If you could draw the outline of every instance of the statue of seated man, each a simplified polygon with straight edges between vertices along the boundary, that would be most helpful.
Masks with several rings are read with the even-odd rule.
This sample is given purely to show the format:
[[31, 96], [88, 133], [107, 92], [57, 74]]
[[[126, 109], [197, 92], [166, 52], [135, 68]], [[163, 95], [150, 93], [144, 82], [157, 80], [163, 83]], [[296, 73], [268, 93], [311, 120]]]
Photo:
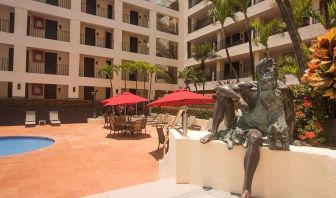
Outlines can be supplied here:
[[[277, 80], [277, 74], [275, 65], [273, 59], [265, 58], [257, 65], [257, 82], [240, 82], [230, 87], [226, 86], [216, 87], [217, 99], [214, 107], [212, 132], [199, 140], [204, 144], [214, 139], [220, 139], [227, 143], [229, 149], [232, 149], [234, 145], [242, 145], [247, 149], [244, 160], [244, 171], [245, 171], [243, 188], [241, 197], [246, 198], [251, 197], [251, 192], [252, 180], [260, 158], [260, 147], [263, 143], [261, 138], [267, 137], [269, 148], [276, 150], [289, 150], [289, 145], [291, 142], [295, 123], [293, 99], [292, 93], [282, 82]], [[224, 120], [227, 129], [223, 131], [218, 131], [219, 124]], [[236, 111], [234, 105], [234, 100], [238, 100], [240, 108]]]

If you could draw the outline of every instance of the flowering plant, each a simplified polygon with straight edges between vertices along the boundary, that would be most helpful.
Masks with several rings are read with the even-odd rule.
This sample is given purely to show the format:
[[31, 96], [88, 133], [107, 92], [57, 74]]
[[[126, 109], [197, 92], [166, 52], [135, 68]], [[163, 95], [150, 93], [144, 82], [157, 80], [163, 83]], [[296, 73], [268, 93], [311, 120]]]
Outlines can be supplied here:
[[295, 97], [294, 102], [296, 118], [296, 130], [294, 136], [294, 138], [300, 141], [305, 142], [313, 146], [317, 146], [325, 142], [325, 137], [324, 120], [328, 117], [324, 105], [324, 100], [321, 92], [317, 91], [314, 92], [313, 87], [307, 84], [299, 84], [301, 85], [292, 86], [291, 89]]
[[317, 90], [323, 90], [323, 97], [328, 97], [336, 100], [336, 27], [328, 31], [325, 35], [318, 37], [317, 41], [314, 42], [309, 49], [311, 53], [311, 59], [308, 63], [308, 68], [305, 73], [301, 79], [303, 82], [307, 82]]

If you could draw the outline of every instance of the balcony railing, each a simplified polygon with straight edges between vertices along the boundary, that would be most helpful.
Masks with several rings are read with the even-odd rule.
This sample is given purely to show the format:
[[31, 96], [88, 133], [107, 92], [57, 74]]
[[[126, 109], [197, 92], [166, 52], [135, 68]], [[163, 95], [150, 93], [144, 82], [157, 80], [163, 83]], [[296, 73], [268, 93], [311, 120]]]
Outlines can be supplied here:
[[138, 18], [136, 22], [131, 21], [130, 17], [131, 16], [127, 14], [123, 14], [123, 22], [128, 23], [130, 24], [139, 26], [147, 28], [149, 27], [149, 21], [148, 19]]
[[190, 25], [189, 29], [189, 33], [193, 32], [200, 29], [213, 23], [214, 22], [213, 18], [205, 18], [201, 20], [199, 20], [196, 22]]
[[[96, 9], [96, 13], [94, 15], [110, 19], [114, 19], [114, 10], [111, 10], [113, 11], [109, 13], [108, 9], [106, 8], [98, 7], [97, 5]], [[82, 1], [81, 7], [81, 11], [85, 13], [91, 14], [92, 13], [88, 13], [86, 7], [86, 2], [84, 1]]]
[[9, 69], [9, 64], [8, 59], [0, 58], [0, 71], [8, 71]]
[[68, 9], [71, 9], [71, 0], [58, 0], [57, 3], [57, 4], [48, 3], [48, 1], [44, 0], [33, 0], [35, 1], [47, 4], [56, 6]]
[[114, 45], [114, 41], [112, 39], [110, 42], [105, 39], [107, 38], [96, 37], [92, 39], [88, 37], [84, 36], [86, 35], [81, 34], [81, 44], [86, 45], [99, 47], [104, 48], [113, 49]]
[[126, 76], [126, 80], [130, 81], [134, 81], [143, 82], [143, 81], [148, 82], [148, 75], [145, 75], [142, 73], [141, 72], [136, 75], [134, 74], [135, 75], [128, 73], [127, 72], [125, 76], [125, 73], [126, 72], [122, 72], [121, 80], [125, 80], [125, 78]]
[[193, 7], [203, 1], [204, 0], [189, 0], [189, 9]]
[[156, 0], [156, 4], [164, 7], [172, 9], [178, 11], [179, 9], [179, 5], [178, 0]]
[[[28, 66], [28, 73], [34, 73], [45, 74], [45, 63], [34, 62], [30, 62]], [[47, 73], [50, 74], [59, 75], [63, 75], [68, 76], [69, 74], [69, 66], [67, 65], [61, 64], [57, 64], [56, 72], [54, 73]]]
[[10, 30], [10, 23], [9, 21], [4, 19], [0, 19], [0, 31], [3, 32], [13, 33], [14, 32]]
[[139, 44], [136, 46], [131, 46], [130, 43], [124, 42], [122, 42], [122, 50], [125, 51], [137, 53], [148, 55], [149, 54], [149, 50], [147, 46], [143, 45], [139, 45]]
[[171, 26], [158, 22], [157, 25], [157, 30], [168, 33], [177, 35], [178, 33], [178, 26]]
[[82, 65], [79, 69], [79, 76], [82, 77], [86, 77], [97, 78], [104, 79], [108, 79], [107, 75], [102, 71], [99, 68], [95, 68], [93, 76], [94, 77], [90, 76], [85, 76], [84, 69], [84, 68]]
[[67, 42], [71, 41], [70, 40], [70, 33], [66, 31], [61, 30], [57, 30], [57, 35], [56, 37], [52, 36], [49, 36], [45, 34], [45, 29], [36, 28], [32, 25], [29, 26], [28, 35], [30, 36], [44, 38], [49, 39], [62, 41]]

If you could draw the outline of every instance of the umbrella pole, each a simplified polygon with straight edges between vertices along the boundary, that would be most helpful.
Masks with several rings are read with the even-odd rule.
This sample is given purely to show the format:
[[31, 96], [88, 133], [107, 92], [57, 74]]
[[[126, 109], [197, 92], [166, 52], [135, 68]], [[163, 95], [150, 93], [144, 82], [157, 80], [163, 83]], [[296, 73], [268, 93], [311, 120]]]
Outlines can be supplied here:
[[187, 136], [188, 134], [187, 129], [188, 131], [188, 125], [187, 127], [188, 123], [187, 108], [187, 106], [184, 106], [183, 119], [182, 118], [183, 122], [182, 124], [183, 126], [183, 136]]

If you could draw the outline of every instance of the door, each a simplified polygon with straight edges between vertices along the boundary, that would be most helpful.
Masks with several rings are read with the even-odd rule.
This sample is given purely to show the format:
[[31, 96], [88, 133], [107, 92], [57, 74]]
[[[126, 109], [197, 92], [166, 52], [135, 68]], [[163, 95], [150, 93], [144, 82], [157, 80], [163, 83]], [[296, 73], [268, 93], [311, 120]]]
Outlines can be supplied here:
[[85, 44], [88, 45], [95, 46], [95, 29], [91, 28], [85, 27]]
[[57, 40], [58, 24], [58, 22], [53, 20], [46, 19], [45, 22], [45, 38], [50, 39]]
[[129, 92], [135, 95], [137, 95], [136, 90], [137, 89], [129, 89]]
[[45, 52], [45, 74], [57, 74], [57, 53]]
[[105, 95], [106, 100], [107, 99], [111, 97], [111, 88], [106, 88]]
[[8, 69], [9, 71], [13, 71], [13, 63], [14, 49], [13, 48], [9, 48], [8, 57]]
[[27, 50], [26, 53], [26, 72], [30, 71], [29, 70], [29, 60], [30, 62], [29, 57], [29, 50]]
[[13, 83], [12, 82], [8, 82], [8, 93], [7, 94], [8, 98], [12, 98], [12, 91]]
[[14, 33], [14, 29], [15, 15], [13, 12], [10, 12], [10, 22], [9, 31], [10, 33]]
[[93, 79], [94, 75], [94, 67], [95, 59], [93, 58], [88, 57], [84, 57], [84, 77], [92, 77]]
[[86, 0], [86, 13], [96, 15], [96, 0]]
[[84, 86], [84, 100], [93, 100], [94, 98], [92, 94], [93, 90], [94, 92], [94, 87], [88, 86]]
[[113, 19], [113, 6], [112, 5], [108, 5], [108, 11], [107, 16], [109, 19]]
[[27, 35], [30, 35], [30, 16], [28, 16], [27, 19]]
[[51, 5], [58, 6], [58, 0], [46, 0], [46, 3]]
[[134, 52], [137, 53], [138, 51], [138, 38], [134, 37], [130, 37], [130, 52]]
[[137, 25], [138, 25], [138, 12], [134, 11], [131, 10], [130, 13], [130, 24]]
[[112, 47], [112, 36], [111, 32], [106, 32], [105, 39], [105, 47], [109, 49], [113, 48]]
[[56, 99], [57, 87], [57, 85], [45, 84], [44, 87], [44, 98], [47, 99]]

